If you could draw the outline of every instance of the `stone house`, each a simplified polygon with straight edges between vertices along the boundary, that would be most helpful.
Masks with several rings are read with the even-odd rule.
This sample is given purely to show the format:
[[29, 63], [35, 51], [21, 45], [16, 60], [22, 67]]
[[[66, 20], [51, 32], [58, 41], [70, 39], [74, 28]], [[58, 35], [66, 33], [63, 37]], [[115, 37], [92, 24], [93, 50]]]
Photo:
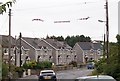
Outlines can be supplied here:
[[73, 48], [76, 52], [78, 59], [77, 60], [81, 63], [86, 63], [88, 61], [93, 60], [98, 61], [101, 57], [103, 55], [102, 52], [103, 54], [102, 45], [101, 43], [97, 43], [96, 41], [96, 43], [90, 42], [78, 42], [78, 44], [77, 42]]

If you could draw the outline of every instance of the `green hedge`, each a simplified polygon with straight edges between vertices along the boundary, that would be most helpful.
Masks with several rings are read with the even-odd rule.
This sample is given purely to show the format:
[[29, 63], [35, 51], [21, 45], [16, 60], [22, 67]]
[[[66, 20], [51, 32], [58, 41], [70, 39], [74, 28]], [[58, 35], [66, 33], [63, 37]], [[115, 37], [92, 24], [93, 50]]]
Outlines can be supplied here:
[[28, 69], [38, 69], [51, 68], [52, 66], [52, 62], [47, 61], [39, 62], [32, 61], [32, 62], [27, 63], [23, 64], [23, 68]]

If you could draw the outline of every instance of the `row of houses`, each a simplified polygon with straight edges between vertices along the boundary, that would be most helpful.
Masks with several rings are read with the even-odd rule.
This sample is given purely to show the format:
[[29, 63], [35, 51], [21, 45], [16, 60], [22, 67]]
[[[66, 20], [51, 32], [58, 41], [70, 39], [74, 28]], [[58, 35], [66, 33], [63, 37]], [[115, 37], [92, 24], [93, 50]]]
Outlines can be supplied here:
[[[42, 39], [38, 38], [24, 37], [21, 38], [21, 47], [20, 44], [20, 38], [16, 39], [12, 37], [11, 38], [11, 63], [12, 63], [18, 66], [20, 65], [20, 52], [21, 54], [21, 62], [22, 64], [28, 61], [29, 61], [33, 60], [38, 62], [45, 61], [49, 61], [57, 65], [62, 64], [68, 64], [72, 61], [76, 61], [78, 63], [85, 63], [90, 60], [99, 60], [102, 55], [102, 44], [98, 42], [77, 42], [74, 46], [73, 48], [68, 45], [65, 41], [58, 41], [55, 39]], [[8, 52], [9, 51], [8, 47], [9, 43], [8, 36], [4, 35], [0, 35], [1, 44], [2, 48], [2, 57], [4, 62], [8, 62], [9, 55]], [[21, 52], [20, 50], [21, 48]]]

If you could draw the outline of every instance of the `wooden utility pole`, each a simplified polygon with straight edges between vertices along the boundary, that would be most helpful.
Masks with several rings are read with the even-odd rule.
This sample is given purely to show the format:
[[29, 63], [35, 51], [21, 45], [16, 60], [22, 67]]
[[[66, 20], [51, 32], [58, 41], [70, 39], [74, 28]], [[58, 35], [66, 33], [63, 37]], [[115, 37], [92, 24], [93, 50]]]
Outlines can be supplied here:
[[10, 81], [11, 68], [11, 9], [9, 9], [9, 15], [8, 13], [9, 17], [9, 81]]
[[106, 46], [105, 42], [106, 44], [105, 39], [105, 33], [104, 36], [104, 40], [103, 44], [104, 42], [103, 49], [103, 58], [105, 58], [106, 52]]
[[107, 63], [109, 63], [109, 29], [108, 16], [108, 0], [106, 0], [106, 39], [107, 37], [106, 42], [106, 49], [107, 59]]
[[22, 63], [21, 58], [22, 51], [21, 48], [21, 39], [22, 35], [20, 31], [20, 37], [19, 35], [20, 41], [20, 68]]
[[17, 56], [16, 53], [17, 47], [16, 49], [17, 45], [17, 42], [16, 37], [15, 35], [15, 52], [14, 50], [15, 56], [15, 67], [17, 64], [17, 58], [16, 60]]

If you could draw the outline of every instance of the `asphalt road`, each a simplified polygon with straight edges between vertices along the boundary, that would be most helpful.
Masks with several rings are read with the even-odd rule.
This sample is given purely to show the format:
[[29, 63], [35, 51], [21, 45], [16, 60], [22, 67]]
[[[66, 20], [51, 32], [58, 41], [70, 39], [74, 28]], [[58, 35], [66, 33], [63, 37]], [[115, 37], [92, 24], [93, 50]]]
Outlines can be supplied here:
[[57, 74], [57, 78], [60, 79], [75, 79], [75, 78], [89, 75], [93, 70], [83, 69], [73, 69], [75, 70], [70, 70], [60, 71], [55, 74]]
[[[58, 80], [56, 81], [68, 81], [66, 80], [70, 81], [74, 81], [77, 77], [86, 76], [90, 74], [93, 70], [84, 69], [82, 68], [83, 69], [78, 69], [68, 70], [60, 71], [56, 72], [57, 78]], [[24, 80], [23, 81], [25, 80], [26, 81], [28, 80], [29, 81], [38, 81], [38, 76], [36, 75], [30, 75], [32, 76], [28, 76], [20, 79], [20, 81]]]

